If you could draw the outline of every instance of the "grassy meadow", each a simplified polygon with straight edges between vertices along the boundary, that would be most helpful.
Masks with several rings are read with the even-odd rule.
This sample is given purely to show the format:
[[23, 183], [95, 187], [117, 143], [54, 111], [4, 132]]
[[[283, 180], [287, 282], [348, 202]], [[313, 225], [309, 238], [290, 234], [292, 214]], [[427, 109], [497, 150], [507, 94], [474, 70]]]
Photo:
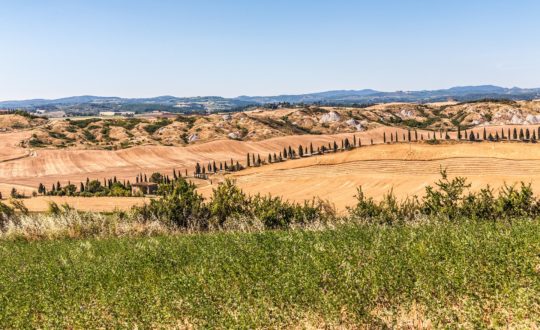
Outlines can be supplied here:
[[508, 326], [527, 328], [534, 327], [540, 318], [540, 221], [522, 220], [511, 223], [472, 221], [381, 226], [377, 225], [350, 225], [321, 230], [281, 230], [245, 233], [232, 232], [96, 239], [24, 240], [0, 241], [0, 328], [257, 328], [362, 327], [446, 327], [484, 328]]

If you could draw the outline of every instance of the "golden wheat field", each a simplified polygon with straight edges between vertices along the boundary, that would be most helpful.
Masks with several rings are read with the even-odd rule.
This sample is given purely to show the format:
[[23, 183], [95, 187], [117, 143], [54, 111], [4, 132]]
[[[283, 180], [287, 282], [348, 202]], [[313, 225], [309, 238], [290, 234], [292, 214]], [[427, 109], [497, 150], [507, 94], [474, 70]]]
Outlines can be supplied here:
[[[437, 180], [441, 168], [446, 168], [450, 175], [468, 176], [473, 189], [489, 184], [496, 189], [505, 183], [531, 182], [536, 191], [540, 191], [540, 144], [531, 144], [512, 142], [490, 143], [449, 142], [438, 145], [431, 145], [424, 143], [407, 143], [383, 144], [383, 134], [398, 133], [400, 140], [407, 131], [397, 128], [383, 127], [354, 134], [362, 143], [363, 147], [350, 151], [305, 158], [245, 170], [231, 175], [247, 193], [280, 195], [289, 200], [300, 201], [317, 197], [330, 200], [341, 211], [353, 203], [357, 187], [361, 185], [366, 194], [379, 200], [390, 189], [400, 198], [422, 194], [426, 186]], [[109, 178], [115, 176], [120, 180], [134, 180], [138, 173], [150, 174], [154, 172], [171, 173], [173, 168], [183, 173], [192, 173], [197, 161], [203, 164], [213, 161], [239, 161], [244, 164], [247, 153], [260, 154], [263, 159], [270, 153], [282, 151], [284, 147], [313, 144], [315, 148], [346, 138], [353, 139], [353, 133], [330, 135], [307, 135], [280, 137], [257, 142], [245, 142], [229, 140], [219, 140], [187, 147], [141, 146], [117, 151], [97, 150], [26, 149], [18, 146], [17, 142], [31, 131], [2, 134], [0, 158], [0, 190], [5, 197], [13, 187], [30, 195], [41, 182], [48, 186], [58, 181], [64, 184], [85, 181], [87, 177], [93, 179]], [[145, 199], [114, 197], [89, 198], [77, 197], [39, 197], [26, 199], [25, 204], [33, 211], [46, 210], [49, 201], [69, 204], [81, 210], [110, 211], [116, 209], [126, 209], [134, 205], [144, 203]], [[205, 180], [194, 180], [203, 195], [208, 196], [223, 176], [217, 175]], [[487, 128], [488, 132], [500, 132], [513, 126]], [[482, 133], [482, 127], [474, 131]], [[427, 137], [427, 132], [418, 131]]]

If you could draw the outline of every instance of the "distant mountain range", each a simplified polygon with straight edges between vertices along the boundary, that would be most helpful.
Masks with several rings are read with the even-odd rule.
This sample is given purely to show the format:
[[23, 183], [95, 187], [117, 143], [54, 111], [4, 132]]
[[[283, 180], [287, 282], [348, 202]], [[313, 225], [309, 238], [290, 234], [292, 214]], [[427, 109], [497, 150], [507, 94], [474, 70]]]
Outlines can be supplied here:
[[357, 90], [339, 90], [305, 94], [293, 95], [263, 96], [241, 96], [234, 98], [225, 98], [216, 96], [198, 97], [185, 97], [163, 96], [151, 98], [131, 98], [88, 96], [77, 96], [51, 100], [39, 99], [0, 102], [0, 108], [21, 109], [35, 110], [42, 109], [53, 111], [63, 110], [67, 112], [79, 112], [84, 113], [111, 110], [125, 111], [132, 110], [139, 112], [162, 110], [177, 112], [207, 112], [228, 111], [244, 107], [274, 103], [339, 104], [361, 104], [399, 102], [416, 102], [420, 103], [444, 101], [451, 100], [463, 102], [484, 99], [495, 99], [528, 100], [540, 98], [540, 88], [529, 89], [517, 88], [506, 88], [489, 85], [481, 86], [468, 86], [437, 90], [383, 92], [369, 89]]

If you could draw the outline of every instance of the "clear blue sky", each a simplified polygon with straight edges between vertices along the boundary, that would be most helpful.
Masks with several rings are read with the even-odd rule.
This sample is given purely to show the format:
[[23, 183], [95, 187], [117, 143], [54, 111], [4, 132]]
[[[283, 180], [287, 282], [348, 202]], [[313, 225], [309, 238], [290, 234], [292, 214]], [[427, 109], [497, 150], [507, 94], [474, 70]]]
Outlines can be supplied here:
[[503, 86], [540, 87], [540, 1], [536, 0], [457, 0], [449, 1], [427, 0], [329, 1], [307, 0], [192, 0], [165, 1], [109, 0], [0, 0], [0, 100], [31, 98], [52, 98], [85, 94], [126, 97], [219, 95], [226, 96], [313, 92], [334, 89], [357, 89], [370, 88], [387, 91], [443, 88], [459, 85], [494, 84]]

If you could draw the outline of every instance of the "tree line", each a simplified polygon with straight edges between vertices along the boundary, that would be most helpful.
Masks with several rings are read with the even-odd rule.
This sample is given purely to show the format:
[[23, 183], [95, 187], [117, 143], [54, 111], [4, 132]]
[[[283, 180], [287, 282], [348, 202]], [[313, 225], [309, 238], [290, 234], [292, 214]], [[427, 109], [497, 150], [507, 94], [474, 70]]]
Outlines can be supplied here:
[[[251, 167], [255, 167], [330, 153], [336, 153], [362, 147], [362, 140], [353, 134], [352, 140], [348, 138], [341, 139], [340, 144], [336, 140], [316, 147], [311, 143], [294, 147], [290, 145], [277, 152], [271, 152], [262, 157], [259, 153], [247, 153], [245, 159], [245, 165], [231, 159], [227, 161], [210, 161], [205, 164], [197, 162], [192, 177], [203, 179], [208, 179], [211, 174], [236, 172]], [[57, 196], [137, 196], [141, 193], [134, 194], [129, 180], [121, 181], [115, 177], [101, 180], [91, 180], [87, 178], [86, 182], [80, 182], [78, 186], [69, 182], [64, 187], [58, 182], [49, 189], [40, 183], [37, 193], [42, 195]], [[480, 131], [472, 129], [462, 129], [458, 125], [456, 137], [456, 141], [468, 141], [473, 142], [488, 141], [492, 142], [507, 141], [516, 141], [536, 143], [540, 135], [540, 127], [535, 129], [523, 128], [504, 128], [488, 133], [485, 127]], [[405, 131], [383, 132], [383, 143], [387, 144], [403, 142], [423, 142], [432, 143], [444, 140], [451, 140], [448, 130], [419, 132], [415, 129]], [[136, 176], [136, 183], [171, 183], [178, 180], [182, 176], [180, 172], [173, 169], [172, 179], [167, 175], [156, 172], [149, 176], [141, 173]], [[24, 197], [13, 188], [11, 195], [14, 198]], [[184, 177], [188, 177], [187, 168], [184, 172]], [[373, 139], [369, 139], [369, 144], [374, 145]]]

